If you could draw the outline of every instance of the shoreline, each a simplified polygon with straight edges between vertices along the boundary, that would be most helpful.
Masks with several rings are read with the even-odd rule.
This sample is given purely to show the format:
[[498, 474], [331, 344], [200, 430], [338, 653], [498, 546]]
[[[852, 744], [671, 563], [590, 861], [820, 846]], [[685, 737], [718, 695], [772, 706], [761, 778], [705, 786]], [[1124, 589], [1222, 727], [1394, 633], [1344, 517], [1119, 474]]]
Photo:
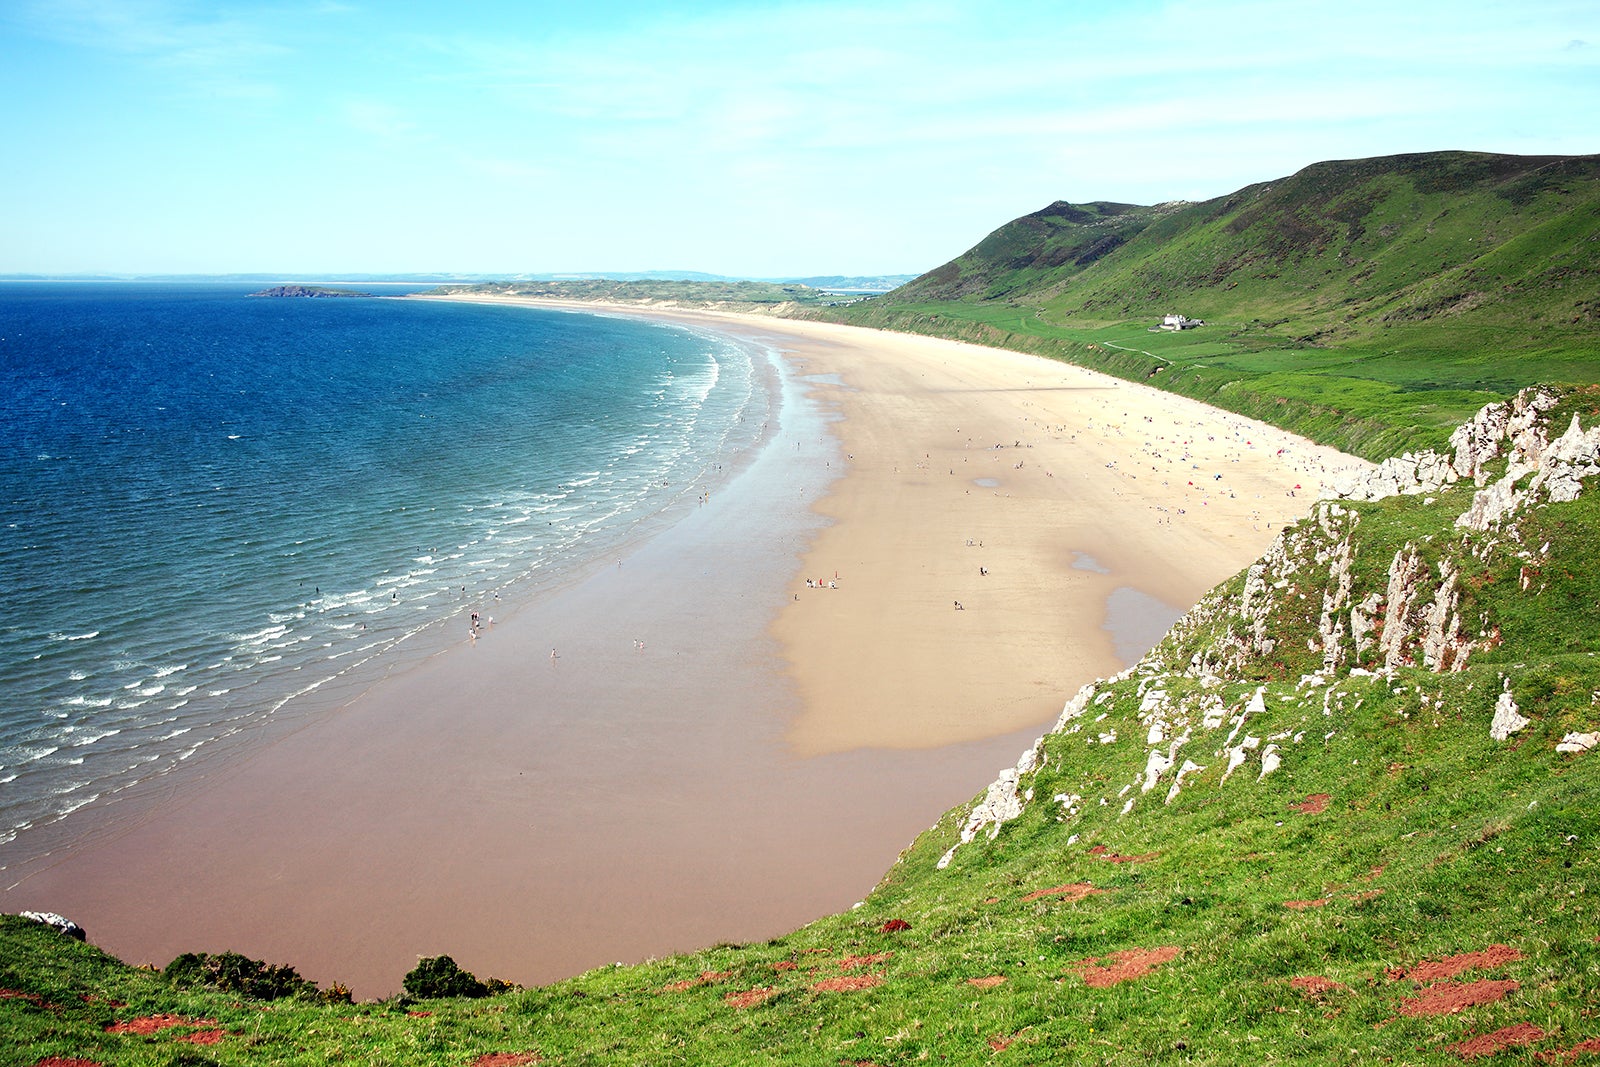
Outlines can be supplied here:
[[[114, 834], [67, 851], [5, 893], [5, 910], [41, 907], [73, 915], [103, 947], [135, 962], [226, 948], [293, 965], [317, 981], [343, 980], [364, 997], [392, 991], [417, 955], [449, 952], [475, 973], [541, 983], [607, 962], [777, 934], [858, 899], [930, 820], [973, 794], [1047, 726], [1078, 684], [1122, 668], [1106, 607], [1119, 589], [1145, 598], [1111, 612], [1123, 631], [1164, 604], [1171, 615], [1261, 553], [1284, 514], [1301, 515], [1316, 493], [1261, 502], [1299, 476], [1261, 440], [1229, 436], [1242, 419], [1044, 359], [944, 341], [787, 320], [577, 304], [562, 310], [643, 315], [734, 335], [781, 350], [787, 394], [772, 441], [719, 492], [612, 567], [604, 566], [502, 619], [487, 638], [396, 674], [322, 719], [181, 787]], [[1228, 439], [1202, 458], [1228, 464], [1229, 498], [1216, 489], [1139, 484], [1140, 435], [1147, 414], [1163, 436], [1209, 417]], [[839, 589], [807, 589], [796, 576], [833, 577]]]

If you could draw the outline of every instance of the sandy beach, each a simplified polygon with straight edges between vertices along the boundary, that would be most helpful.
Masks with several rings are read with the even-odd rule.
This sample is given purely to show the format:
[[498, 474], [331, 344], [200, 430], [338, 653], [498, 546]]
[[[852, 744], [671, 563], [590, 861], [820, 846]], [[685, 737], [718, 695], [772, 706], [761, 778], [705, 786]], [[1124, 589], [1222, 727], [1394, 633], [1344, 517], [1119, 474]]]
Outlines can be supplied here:
[[164, 963], [178, 951], [238, 949], [371, 996], [393, 992], [418, 955], [447, 952], [471, 970], [529, 984], [606, 963], [776, 934], [861, 898], [913, 836], [1012, 762], [1079, 685], [1134, 660], [1197, 596], [1259, 556], [1281, 525], [1303, 515], [1325, 481], [1365, 463], [1193, 402], [1042, 359], [950, 342], [820, 324], [654, 310], [647, 314], [740, 336], [782, 353], [784, 406], [759, 454], [658, 534], [501, 619], [488, 634], [381, 682], [335, 711], [187, 778], [84, 816], [76, 843], [13, 869], [0, 908], [58, 910], [83, 924], [98, 945], [135, 962]]

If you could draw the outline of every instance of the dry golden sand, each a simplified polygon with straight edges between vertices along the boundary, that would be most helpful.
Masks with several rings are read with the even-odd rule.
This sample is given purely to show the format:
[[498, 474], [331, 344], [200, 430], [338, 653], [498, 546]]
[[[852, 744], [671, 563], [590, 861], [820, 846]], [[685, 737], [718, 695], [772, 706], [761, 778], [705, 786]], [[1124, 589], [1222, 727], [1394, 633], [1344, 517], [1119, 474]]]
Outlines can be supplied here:
[[[1007, 731], [1044, 720], [1081, 684], [1122, 667], [1105, 630], [1107, 596], [1118, 587], [1132, 588], [1179, 610], [1259, 556], [1283, 522], [1303, 516], [1326, 475], [1365, 464], [1270, 427], [1155, 390], [1040, 358], [964, 344], [835, 326], [783, 324], [808, 342], [796, 351], [807, 372], [836, 375], [844, 386], [821, 387], [838, 408], [846, 472], [821, 507], [834, 520], [807, 555], [802, 573], [839, 579], [839, 590], [807, 591], [775, 623], [804, 704], [789, 740], [804, 754], [861, 746], [938, 746]], [[1110, 574], [1082, 569], [1085, 555]]]
[[1170, 618], [1262, 553], [1283, 523], [1302, 517], [1326, 481], [1369, 464], [1272, 427], [1153, 389], [1047, 359], [956, 342], [838, 325], [653, 309], [646, 314], [702, 323], [776, 344], [837, 413], [841, 475], [820, 508], [832, 521], [806, 554], [773, 632], [779, 638], [803, 707], [787, 734], [796, 753], [812, 755], [864, 747], [930, 748], [1003, 734], [1048, 720], [1079, 685], [1124, 666], [1107, 628], [1108, 597], [1120, 589], [1145, 594], [1134, 603], [1165, 604]]

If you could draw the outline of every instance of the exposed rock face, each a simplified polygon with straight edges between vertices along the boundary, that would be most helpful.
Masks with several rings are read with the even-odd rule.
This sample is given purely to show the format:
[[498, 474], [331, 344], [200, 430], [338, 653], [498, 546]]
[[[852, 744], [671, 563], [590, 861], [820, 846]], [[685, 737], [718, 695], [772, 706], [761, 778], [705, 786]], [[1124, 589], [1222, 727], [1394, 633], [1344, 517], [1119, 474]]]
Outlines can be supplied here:
[[[1457, 527], [1486, 532], [1522, 509], [1545, 501], [1564, 502], [1576, 499], [1582, 491], [1582, 480], [1600, 472], [1600, 423], [1584, 433], [1575, 415], [1566, 432], [1552, 444], [1545, 441], [1542, 425], [1537, 424], [1524, 428], [1515, 440], [1506, 472], [1501, 478], [1475, 494], [1472, 506], [1456, 520]], [[1525, 487], [1517, 488], [1525, 477]]]
[[1531, 720], [1519, 714], [1519, 709], [1510, 692], [1503, 692], [1498, 699], [1490, 728], [1490, 735], [1493, 740], [1504, 741], [1527, 726]]
[[1451, 454], [1446, 457], [1430, 450], [1387, 459], [1374, 471], [1335, 492], [1335, 496], [1358, 501], [1375, 501], [1393, 496], [1430, 493], [1464, 478], [1484, 487], [1489, 476], [1489, 464], [1499, 458], [1503, 445], [1509, 445], [1512, 469], [1523, 466], [1522, 474], [1537, 467], [1546, 443], [1540, 417], [1558, 402], [1556, 395], [1544, 389], [1530, 389], [1503, 404], [1490, 405], [1479, 411], [1472, 420], [1458, 428], [1450, 438]]
[[19, 912], [22, 918], [29, 919], [42, 924], [54, 927], [65, 936], [81, 941], [86, 941], [86, 933], [84, 929], [74, 922], [56, 913], [27, 911]]
[[[1210, 619], [1227, 612], [1233, 619], [1226, 638], [1199, 655], [1191, 670], [1216, 674], [1237, 672], [1244, 664], [1273, 656], [1282, 638], [1279, 616], [1289, 595], [1301, 600], [1320, 594], [1321, 609], [1311, 647], [1322, 651], [1324, 672], [1359, 663], [1375, 651], [1384, 670], [1419, 665], [1438, 672], [1464, 670], [1474, 651], [1493, 644], [1495, 634], [1471, 631], [1460, 613], [1460, 566], [1448, 547], [1407, 543], [1392, 556], [1384, 589], [1356, 589], [1353, 578], [1359, 513], [1328, 499], [1315, 506], [1308, 521], [1286, 530], [1247, 574], [1234, 603], [1205, 600], [1195, 610]], [[1531, 388], [1506, 403], [1487, 406], [1452, 435], [1450, 457], [1427, 453], [1387, 461], [1355, 484], [1342, 487], [1337, 494], [1347, 501], [1367, 501], [1432, 492], [1466, 478], [1481, 487], [1455, 526], [1478, 534], [1498, 530], [1510, 517], [1540, 504], [1575, 500], [1583, 490], [1584, 480], [1600, 473], [1600, 423], [1585, 432], [1575, 416], [1561, 437], [1550, 442], [1544, 416], [1560, 399], [1550, 391]], [[1494, 538], [1466, 543], [1467, 549], [1484, 559], [1502, 543]], [[1496, 478], [1493, 470], [1502, 459], [1506, 469]]]

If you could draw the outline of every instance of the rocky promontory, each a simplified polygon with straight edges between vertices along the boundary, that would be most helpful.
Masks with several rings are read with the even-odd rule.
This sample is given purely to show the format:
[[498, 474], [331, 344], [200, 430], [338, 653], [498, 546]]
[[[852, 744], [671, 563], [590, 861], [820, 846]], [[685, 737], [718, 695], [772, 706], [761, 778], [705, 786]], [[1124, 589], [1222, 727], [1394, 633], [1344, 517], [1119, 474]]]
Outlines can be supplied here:
[[271, 287], [248, 295], [255, 297], [302, 298], [369, 298], [377, 295], [369, 292], [315, 285], [287, 284]]

